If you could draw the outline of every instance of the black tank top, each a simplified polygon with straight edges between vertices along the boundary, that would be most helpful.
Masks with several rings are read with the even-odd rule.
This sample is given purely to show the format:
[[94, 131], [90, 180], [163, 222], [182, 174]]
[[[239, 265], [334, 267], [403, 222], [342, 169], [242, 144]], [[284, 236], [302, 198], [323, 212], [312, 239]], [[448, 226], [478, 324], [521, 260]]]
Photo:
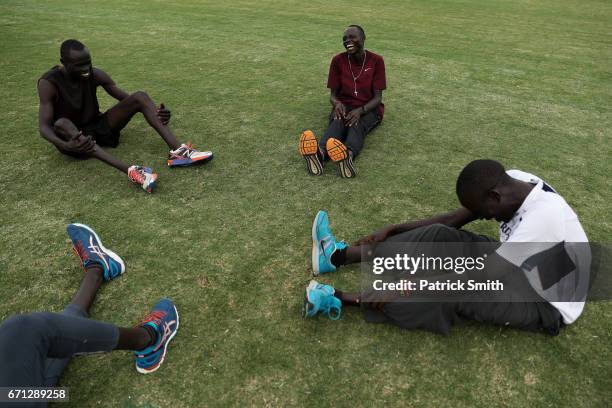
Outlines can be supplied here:
[[59, 66], [55, 66], [45, 73], [41, 78], [50, 82], [56, 87], [58, 95], [54, 105], [54, 120], [64, 117], [70, 120], [79, 128], [96, 120], [100, 115], [99, 106], [96, 94], [96, 86], [93, 73], [87, 79], [75, 81], [68, 78], [62, 71]]

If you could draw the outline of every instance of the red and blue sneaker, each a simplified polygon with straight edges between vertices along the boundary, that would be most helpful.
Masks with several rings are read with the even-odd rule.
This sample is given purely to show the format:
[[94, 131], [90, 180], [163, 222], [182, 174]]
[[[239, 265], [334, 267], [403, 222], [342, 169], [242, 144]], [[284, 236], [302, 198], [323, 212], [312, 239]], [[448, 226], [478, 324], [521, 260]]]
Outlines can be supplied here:
[[83, 267], [86, 268], [92, 264], [97, 264], [103, 267], [104, 271], [103, 276], [105, 281], [109, 281], [119, 276], [125, 272], [125, 263], [119, 256], [112, 251], [104, 247], [99, 237], [93, 229], [83, 224], [74, 223], [67, 226], [67, 232], [72, 242], [74, 252], [79, 258]]
[[163, 362], [167, 349], [168, 344], [177, 333], [179, 326], [179, 318], [177, 309], [173, 302], [169, 299], [161, 299], [153, 308], [151, 312], [144, 318], [138, 326], [149, 326], [156, 332], [157, 338], [154, 344], [140, 351], [135, 351], [136, 359], [136, 368], [139, 373], [147, 374], [156, 371]]
[[131, 165], [128, 169], [127, 173], [129, 180], [136, 184], [140, 185], [146, 192], [151, 193], [156, 185], [156, 181], [158, 176], [151, 168], [135, 165]]
[[169, 167], [184, 166], [189, 166], [195, 164], [203, 164], [213, 159], [213, 153], [210, 151], [200, 151], [194, 148], [191, 143], [183, 144], [176, 149], [170, 151], [167, 163]]

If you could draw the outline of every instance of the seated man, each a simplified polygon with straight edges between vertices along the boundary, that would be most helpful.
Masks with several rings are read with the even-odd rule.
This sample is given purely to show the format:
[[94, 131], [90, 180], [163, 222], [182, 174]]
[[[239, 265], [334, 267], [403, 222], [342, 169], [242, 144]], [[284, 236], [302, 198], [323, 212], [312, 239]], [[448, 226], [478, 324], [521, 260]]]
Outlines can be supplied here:
[[[63, 42], [60, 49], [61, 65], [53, 67], [38, 80], [38, 90], [40, 102], [39, 113], [39, 130], [42, 136], [57, 147], [60, 152], [79, 158], [95, 157], [125, 173], [131, 181], [142, 186], [145, 191], [152, 192], [158, 175], [149, 168], [136, 165], [129, 166], [103, 150], [102, 146], [114, 147], [118, 146], [120, 132], [137, 112], [141, 112], [149, 124], [162, 137], [169, 147], [168, 166], [186, 166], [211, 160], [213, 156], [211, 152], [201, 152], [196, 150], [189, 144], [181, 144], [167, 126], [170, 119], [170, 112], [161, 104], [159, 110], [148, 95], [141, 91], [130, 94], [119, 88], [107, 73], [93, 66], [89, 51], [81, 42], [71, 39]], [[96, 92], [97, 86], [102, 86], [107, 93], [120, 102], [103, 114], [100, 113]]]
[[98, 235], [90, 228], [81, 224], [70, 224], [66, 229], [85, 272], [81, 285], [71, 302], [62, 313], [39, 312], [12, 316], [0, 324], [0, 387], [55, 387], [63, 371], [74, 355], [116, 350], [134, 350], [136, 361], [136, 371], [146, 374], [157, 370], [163, 361], [169, 343], [178, 331], [179, 319], [177, 309], [171, 300], [162, 298], [136, 327], [125, 328], [99, 321], [89, 319], [89, 310], [102, 283], [110, 281], [120, 276], [125, 270], [125, 264], [119, 256], [104, 247]]
[[333, 107], [329, 120], [328, 129], [318, 143], [313, 132], [309, 130], [303, 131], [299, 143], [299, 150], [306, 163], [307, 171], [313, 175], [321, 175], [323, 171], [323, 161], [329, 158], [337, 164], [341, 177], [346, 178], [355, 177], [356, 173], [352, 162], [364, 146], [365, 137], [383, 120], [384, 108], [382, 101], [382, 92], [386, 87], [385, 67], [383, 58], [377, 54], [364, 48], [366, 36], [361, 26], [351, 25], [343, 33], [343, 45], [346, 51], [335, 56], [330, 65], [327, 86], [330, 90], [330, 101]]
[[[552, 273], [557, 275], [552, 283], [534, 284], [532, 272], [543, 273], [545, 268], [532, 268], [528, 273], [526, 268], [551, 253], [546, 251], [526, 253], [542, 246], [557, 247], [557, 243], [587, 243], [587, 237], [575, 213], [561, 196], [547, 184], [536, 176], [517, 170], [506, 171], [500, 163], [492, 160], [476, 160], [467, 165], [461, 172], [457, 180], [456, 191], [462, 207], [455, 211], [420, 221], [389, 226], [360, 240], [353, 246], [337, 241], [331, 232], [326, 212], [320, 211], [315, 219], [312, 230], [313, 248], [312, 253], [313, 275], [334, 272], [339, 266], [369, 260], [368, 254], [383, 254], [396, 244], [408, 248], [423, 247], [434, 242], [440, 248], [456, 248], [458, 243], [471, 243], [460, 247], [472, 252], [485, 245], [495, 248], [484, 263], [490, 271], [503, 271], [501, 275], [511, 281], [510, 292], [503, 293], [509, 301], [479, 299], [475, 301], [453, 298], [428, 302], [409, 301], [412, 292], [391, 294], [387, 292], [377, 297], [365, 290], [360, 293], [347, 293], [313, 281], [307, 288], [303, 314], [308, 318], [321, 312], [337, 320], [344, 305], [361, 305], [366, 321], [391, 323], [407, 329], [425, 329], [446, 335], [458, 317], [528, 330], [557, 334], [560, 327], [574, 322], [582, 312], [589, 279], [580, 281], [581, 291], [572, 286], [571, 282], [578, 282], [577, 268], [561, 271], [553, 264]], [[500, 244], [494, 239], [460, 229], [470, 222], [481, 218], [500, 221]], [[571, 296], [549, 298], [541, 295], [543, 287], [556, 289], [569, 283], [572, 291]], [[579, 258], [588, 261], [564, 264], [590, 268], [590, 258]], [[515, 250], [525, 242], [532, 243], [519, 251]], [[537, 265], [551, 265], [550, 258]], [[511, 292], [518, 288], [524, 292]], [[580, 244], [584, 249], [589, 244]], [[421, 255], [420, 249], [414, 256]]]

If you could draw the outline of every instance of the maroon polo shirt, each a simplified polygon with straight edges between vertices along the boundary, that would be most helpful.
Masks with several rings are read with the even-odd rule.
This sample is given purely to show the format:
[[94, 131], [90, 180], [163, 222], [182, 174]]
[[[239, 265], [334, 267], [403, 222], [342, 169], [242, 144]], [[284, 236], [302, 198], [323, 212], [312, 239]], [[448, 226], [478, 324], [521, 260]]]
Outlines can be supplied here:
[[[340, 53], [333, 58], [330, 65], [328, 78], [327, 87], [333, 90], [338, 90], [337, 99], [344, 104], [357, 108], [366, 104], [374, 95], [374, 90], [386, 90], [386, 84], [385, 67], [383, 58], [373, 52], [366, 50], [366, 55], [363, 70], [360, 75], [362, 64], [355, 64], [351, 62], [352, 74], [349, 65], [348, 56], [347, 52]], [[384, 105], [382, 102], [378, 108], [378, 115], [382, 121], [384, 113]], [[356, 88], [357, 94], [355, 94], [355, 84], [353, 81], [353, 76], [359, 76], [356, 80]]]

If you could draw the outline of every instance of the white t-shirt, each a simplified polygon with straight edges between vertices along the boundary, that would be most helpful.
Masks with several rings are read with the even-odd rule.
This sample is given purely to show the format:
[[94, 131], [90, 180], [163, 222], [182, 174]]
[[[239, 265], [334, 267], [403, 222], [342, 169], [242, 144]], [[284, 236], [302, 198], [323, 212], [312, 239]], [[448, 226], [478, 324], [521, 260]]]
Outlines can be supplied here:
[[[501, 256], [519, 268], [525, 260], [538, 253], [548, 249], [561, 242], [571, 243], [588, 242], [587, 237], [580, 223], [576, 214], [562, 197], [551, 187], [539, 178], [531, 174], [518, 170], [508, 170], [507, 174], [515, 179], [530, 183], [535, 185], [513, 217], [509, 222], [500, 224], [500, 242], [505, 243], [529, 242], [535, 244], [525, 245], [501, 245], [497, 252]], [[584, 301], [570, 302], [549, 301], [561, 314], [565, 324], [573, 323], [582, 313], [584, 306]], [[526, 275], [536, 291], [547, 300], [546, 292], [535, 273]], [[559, 281], [560, 285], [556, 289], [556, 299], [559, 299], [559, 287], [572, 288], [573, 283], [568, 281], [576, 276], [567, 275]], [[563, 299], [572, 298], [565, 295]], [[562, 281], [567, 278], [567, 282]]]

